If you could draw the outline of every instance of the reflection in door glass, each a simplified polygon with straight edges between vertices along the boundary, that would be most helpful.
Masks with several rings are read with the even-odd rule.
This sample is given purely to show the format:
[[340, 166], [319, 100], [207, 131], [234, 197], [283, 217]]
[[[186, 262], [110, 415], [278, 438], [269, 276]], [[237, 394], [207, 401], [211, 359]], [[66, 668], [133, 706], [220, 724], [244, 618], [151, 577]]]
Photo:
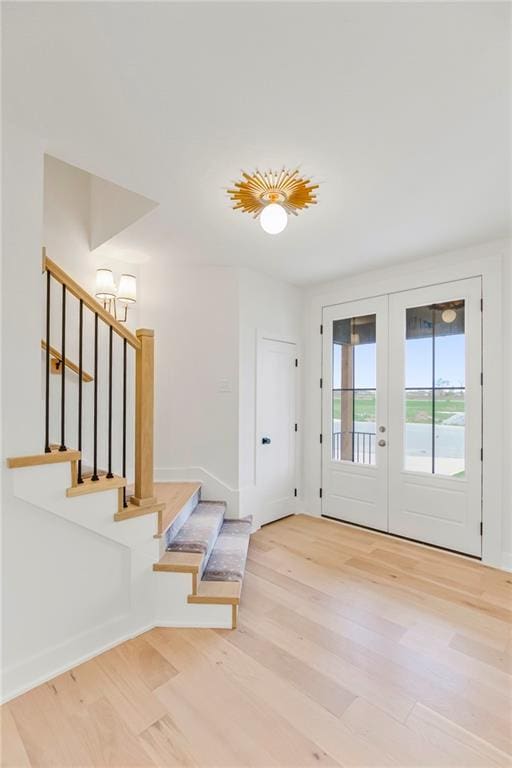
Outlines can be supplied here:
[[406, 470], [459, 477], [464, 477], [465, 466], [465, 308], [464, 299], [444, 303], [406, 309], [405, 417], [405, 447], [404, 466]]
[[332, 459], [338, 461], [348, 461], [361, 464], [375, 464], [376, 404], [376, 316], [374, 314], [333, 321], [332, 378]]

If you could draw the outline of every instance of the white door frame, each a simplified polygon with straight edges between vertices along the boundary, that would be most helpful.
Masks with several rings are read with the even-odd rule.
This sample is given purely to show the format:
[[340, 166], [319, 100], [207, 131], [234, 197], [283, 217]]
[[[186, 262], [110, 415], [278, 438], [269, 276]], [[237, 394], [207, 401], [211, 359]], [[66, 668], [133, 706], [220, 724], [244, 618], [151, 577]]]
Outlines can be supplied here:
[[[300, 496], [300, 489], [298, 485], [298, 468], [300, 465], [300, 437], [302, 429], [298, 416], [300, 398], [299, 372], [301, 364], [301, 360], [299, 342], [297, 338], [283, 334], [270, 332], [257, 329], [256, 334], [256, 345], [255, 390], [254, 435], [257, 441], [259, 433], [258, 428], [261, 410], [260, 391], [258, 384], [261, 376], [262, 354], [262, 346], [265, 341], [273, 341], [288, 344], [295, 347], [295, 353], [298, 364], [297, 376], [295, 380], [295, 421], [298, 425], [296, 436], [294, 462], [293, 474], [295, 487], [297, 488], [297, 506]], [[254, 456], [254, 484], [256, 489], [258, 482], [258, 454], [257, 445], [255, 445]], [[295, 512], [297, 514], [298, 506]]]
[[309, 512], [317, 516], [321, 515], [321, 501], [316, 490], [321, 487], [321, 447], [313, 442], [322, 420], [321, 391], [318, 385], [319, 372], [322, 368], [322, 339], [319, 332], [324, 307], [358, 299], [473, 277], [482, 277], [483, 313], [483, 327], [482, 346], [484, 379], [483, 392], [483, 448], [484, 452], [482, 502], [483, 535], [482, 540], [482, 563], [503, 568], [502, 537], [503, 505], [503, 331], [502, 308], [502, 258], [509, 246], [506, 240], [491, 243], [429, 258], [425, 260], [349, 277], [320, 289], [309, 290], [308, 313], [308, 345], [310, 363], [304, 389], [318, 392], [312, 396], [307, 414], [307, 436], [304, 460], [309, 470]]

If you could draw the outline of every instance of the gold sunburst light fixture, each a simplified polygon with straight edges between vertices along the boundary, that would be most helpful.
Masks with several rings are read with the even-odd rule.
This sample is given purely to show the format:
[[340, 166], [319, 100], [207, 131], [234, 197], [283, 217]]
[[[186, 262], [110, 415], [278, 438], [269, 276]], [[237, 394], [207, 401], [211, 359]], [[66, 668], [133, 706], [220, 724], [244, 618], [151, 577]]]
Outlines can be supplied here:
[[259, 217], [262, 228], [269, 234], [277, 234], [285, 229], [290, 214], [298, 215], [299, 211], [317, 203], [315, 190], [318, 189], [319, 184], [312, 184], [310, 179], [300, 177], [298, 169], [291, 171], [284, 168], [280, 171], [271, 171], [261, 172], [257, 170], [251, 175], [242, 170], [242, 179], [234, 183], [234, 187], [228, 190], [228, 194], [235, 205], [232, 207], [254, 215], [254, 219]]

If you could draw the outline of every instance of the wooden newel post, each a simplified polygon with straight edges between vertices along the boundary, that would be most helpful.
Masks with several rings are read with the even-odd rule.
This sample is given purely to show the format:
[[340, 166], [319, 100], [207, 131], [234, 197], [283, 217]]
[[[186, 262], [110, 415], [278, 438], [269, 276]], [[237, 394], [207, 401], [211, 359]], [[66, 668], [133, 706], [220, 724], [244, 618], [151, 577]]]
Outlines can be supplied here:
[[149, 329], [137, 329], [136, 334], [141, 346], [136, 352], [135, 424], [135, 488], [134, 495], [131, 500], [135, 505], [143, 506], [155, 503], [153, 486], [154, 478], [153, 455], [154, 429], [154, 331]]

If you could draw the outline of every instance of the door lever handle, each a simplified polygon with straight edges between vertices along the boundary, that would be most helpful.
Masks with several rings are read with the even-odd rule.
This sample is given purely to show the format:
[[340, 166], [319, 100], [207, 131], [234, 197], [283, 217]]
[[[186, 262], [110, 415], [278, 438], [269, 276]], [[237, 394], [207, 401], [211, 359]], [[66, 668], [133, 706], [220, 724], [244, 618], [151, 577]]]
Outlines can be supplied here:
[[263, 445], [267, 445], [271, 443], [271, 439], [268, 437], [263, 437], [261, 441]]

